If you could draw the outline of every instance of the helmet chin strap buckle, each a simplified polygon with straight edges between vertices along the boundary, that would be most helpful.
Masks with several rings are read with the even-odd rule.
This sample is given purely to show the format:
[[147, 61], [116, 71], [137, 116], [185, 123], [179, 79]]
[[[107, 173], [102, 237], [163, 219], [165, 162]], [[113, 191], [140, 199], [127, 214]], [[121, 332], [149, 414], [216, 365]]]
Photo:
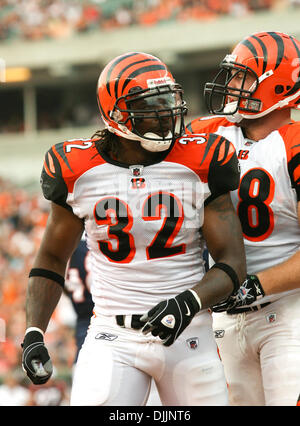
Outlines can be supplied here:
[[123, 118], [123, 113], [122, 115], [121, 111], [117, 110], [114, 110], [109, 113], [110, 119], [111, 117], [114, 121], [118, 122], [122, 120]]

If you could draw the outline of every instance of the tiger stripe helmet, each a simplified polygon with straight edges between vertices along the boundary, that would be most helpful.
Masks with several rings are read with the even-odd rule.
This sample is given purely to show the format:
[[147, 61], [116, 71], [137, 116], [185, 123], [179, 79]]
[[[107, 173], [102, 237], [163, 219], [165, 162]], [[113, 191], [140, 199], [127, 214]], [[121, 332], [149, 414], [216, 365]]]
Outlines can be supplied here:
[[[253, 119], [264, 116], [276, 109], [300, 107], [300, 42], [293, 37], [283, 33], [275, 32], [262, 32], [252, 34], [237, 44], [232, 53], [226, 56], [220, 65], [220, 70], [212, 82], [206, 83], [204, 91], [207, 107], [210, 112], [217, 115], [227, 115], [229, 120], [239, 122], [242, 118]], [[243, 74], [242, 84], [239, 90], [230, 86], [231, 81], [239, 73]], [[249, 90], [245, 90], [244, 85], [248, 72], [252, 75], [254, 82]]]
[[[151, 151], [162, 151], [168, 149], [172, 142], [184, 133], [184, 119], [187, 109], [182, 97], [183, 92], [181, 88], [176, 82], [165, 64], [158, 58], [142, 52], [129, 52], [115, 58], [108, 63], [101, 73], [98, 81], [97, 96], [100, 113], [106, 127], [109, 131], [127, 139], [140, 141], [143, 147]], [[144, 118], [153, 119], [159, 122], [159, 131], [141, 134], [138, 129], [137, 123]], [[167, 117], [170, 124], [168, 131], [166, 132], [163, 121]]]

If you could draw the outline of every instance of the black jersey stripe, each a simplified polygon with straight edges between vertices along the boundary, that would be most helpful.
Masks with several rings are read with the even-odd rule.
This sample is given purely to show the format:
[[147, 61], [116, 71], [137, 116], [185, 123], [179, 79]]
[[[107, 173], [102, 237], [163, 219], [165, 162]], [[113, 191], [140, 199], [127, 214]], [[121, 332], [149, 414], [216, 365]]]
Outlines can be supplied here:
[[60, 156], [68, 168], [73, 174], [74, 172], [71, 167], [68, 160], [64, 150], [64, 143], [59, 143], [55, 145], [55, 148], [57, 152]]
[[210, 150], [210, 149], [217, 139], [221, 137], [217, 134], [211, 133], [208, 138], [207, 143], [205, 147], [205, 149], [202, 160], [200, 164], [201, 166], [205, 160], [206, 157]]
[[221, 137], [217, 145], [218, 145], [218, 152], [219, 152], [223, 143], [225, 144], [224, 149], [224, 155], [222, 159], [221, 158], [220, 163], [224, 163], [223, 162], [227, 157], [230, 145], [229, 145], [228, 141], [225, 137], [221, 136]]
[[[52, 146], [47, 153], [50, 155], [53, 162], [54, 169], [55, 171], [54, 173], [52, 172], [55, 176], [61, 176], [62, 174], [61, 166], [56, 154], [54, 153], [53, 148]], [[49, 170], [50, 170], [50, 165], [48, 155], [46, 155], [45, 158], [45, 162]], [[56, 144], [55, 147], [56, 149], [59, 144]]]

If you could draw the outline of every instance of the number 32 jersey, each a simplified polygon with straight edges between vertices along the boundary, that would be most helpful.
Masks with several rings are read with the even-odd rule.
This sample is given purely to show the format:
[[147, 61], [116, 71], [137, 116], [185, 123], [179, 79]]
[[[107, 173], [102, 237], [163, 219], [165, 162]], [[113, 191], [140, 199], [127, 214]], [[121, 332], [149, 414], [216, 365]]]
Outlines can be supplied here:
[[91, 251], [92, 273], [92, 284], [91, 291], [95, 305], [95, 313], [107, 315], [143, 313], [162, 300], [172, 297], [193, 286], [201, 280], [205, 270], [202, 255], [204, 245], [201, 230], [204, 219], [204, 206], [216, 197], [238, 187], [239, 177], [238, 160], [232, 144], [223, 137], [212, 134], [186, 135], [177, 140], [161, 161], [148, 166], [135, 165], [129, 166], [114, 161], [98, 150], [100, 141], [90, 140], [74, 140], [56, 144], [46, 154], [41, 179], [41, 184], [45, 198], [65, 207], [84, 220], [88, 246]]
[[[241, 128], [222, 117], [211, 116], [197, 119], [187, 126], [187, 130], [193, 132], [214, 132], [227, 138], [234, 144], [240, 164], [241, 172], [239, 189], [231, 193], [232, 199], [242, 225], [246, 252], [248, 273], [255, 273], [282, 262], [292, 256], [300, 247], [300, 227], [298, 222], [297, 205], [300, 199], [300, 122], [295, 122], [284, 126], [270, 133], [266, 138], [256, 142], [245, 138]], [[276, 299], [273, 295], [270, 300]]]

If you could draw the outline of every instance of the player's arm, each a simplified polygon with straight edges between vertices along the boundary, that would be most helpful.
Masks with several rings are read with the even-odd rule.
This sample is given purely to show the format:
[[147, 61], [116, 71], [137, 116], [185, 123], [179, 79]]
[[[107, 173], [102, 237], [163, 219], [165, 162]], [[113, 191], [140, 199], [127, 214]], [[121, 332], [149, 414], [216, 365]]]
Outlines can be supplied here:
[[237, 292], [224, 301], [211, 307], [214, 312], [219, 312], [230, 311], [230, 309], [248, 306], [268, 295], [279, 293], [300, 288], [299, 280], [300, 272], [300, 251], [298, 251], [285, 261], [267, 269], [254, 274], [248, 274], [241, 286], [238, 292]]
[[22, 365], [28, 376], [34, 384], [43, 384], [49, 379], [52, 373], [52, 366], [48, 352], [44, 344], [44, 333], [46, 330], [52, 314], [62, 294], [66, 266], [69, 258], [79, 242], [83, 229], [83, 222], [70, 211], [52, 202], [51, 209], [42, 242], [33, 265], [31, 272], [33, 276], [29, 279], [26, 300], [26, 330], [23, 345], [23, 350]]
[[[207, 308], [229, 296], [242, 283], [246, 276], [246, 266], [245, 253], [241, 225], [238, 217], [234, 209], [229, 193], [226, 193], [216, 198], [205, 207], [204, 222], [202, 229], [203, 235], [206, 241], [208, 250], [214, 261], [216, 267], [211, 268], [205, 275], [200, 283], [192, 289], [197, 293], [201, 301], [202, 309]], [[217, 265], [227, 265], [221, 270]]]
[[[51, 203], [51, 209], [42, 242], [33, 265], [33, 269], [39, 269], [52, 272], [64, 278], [67, 263], [69, 258], [80, 240], [83, 229], [83, 222], [71, 212], [55, 203]], [[56, 281], [46, 277], [37, 275], [30, 278], [28, 284], [26, 304], [26, 327], [37, 327], [45, 332], [52, 314], [58, 302], [64, 287]]]

